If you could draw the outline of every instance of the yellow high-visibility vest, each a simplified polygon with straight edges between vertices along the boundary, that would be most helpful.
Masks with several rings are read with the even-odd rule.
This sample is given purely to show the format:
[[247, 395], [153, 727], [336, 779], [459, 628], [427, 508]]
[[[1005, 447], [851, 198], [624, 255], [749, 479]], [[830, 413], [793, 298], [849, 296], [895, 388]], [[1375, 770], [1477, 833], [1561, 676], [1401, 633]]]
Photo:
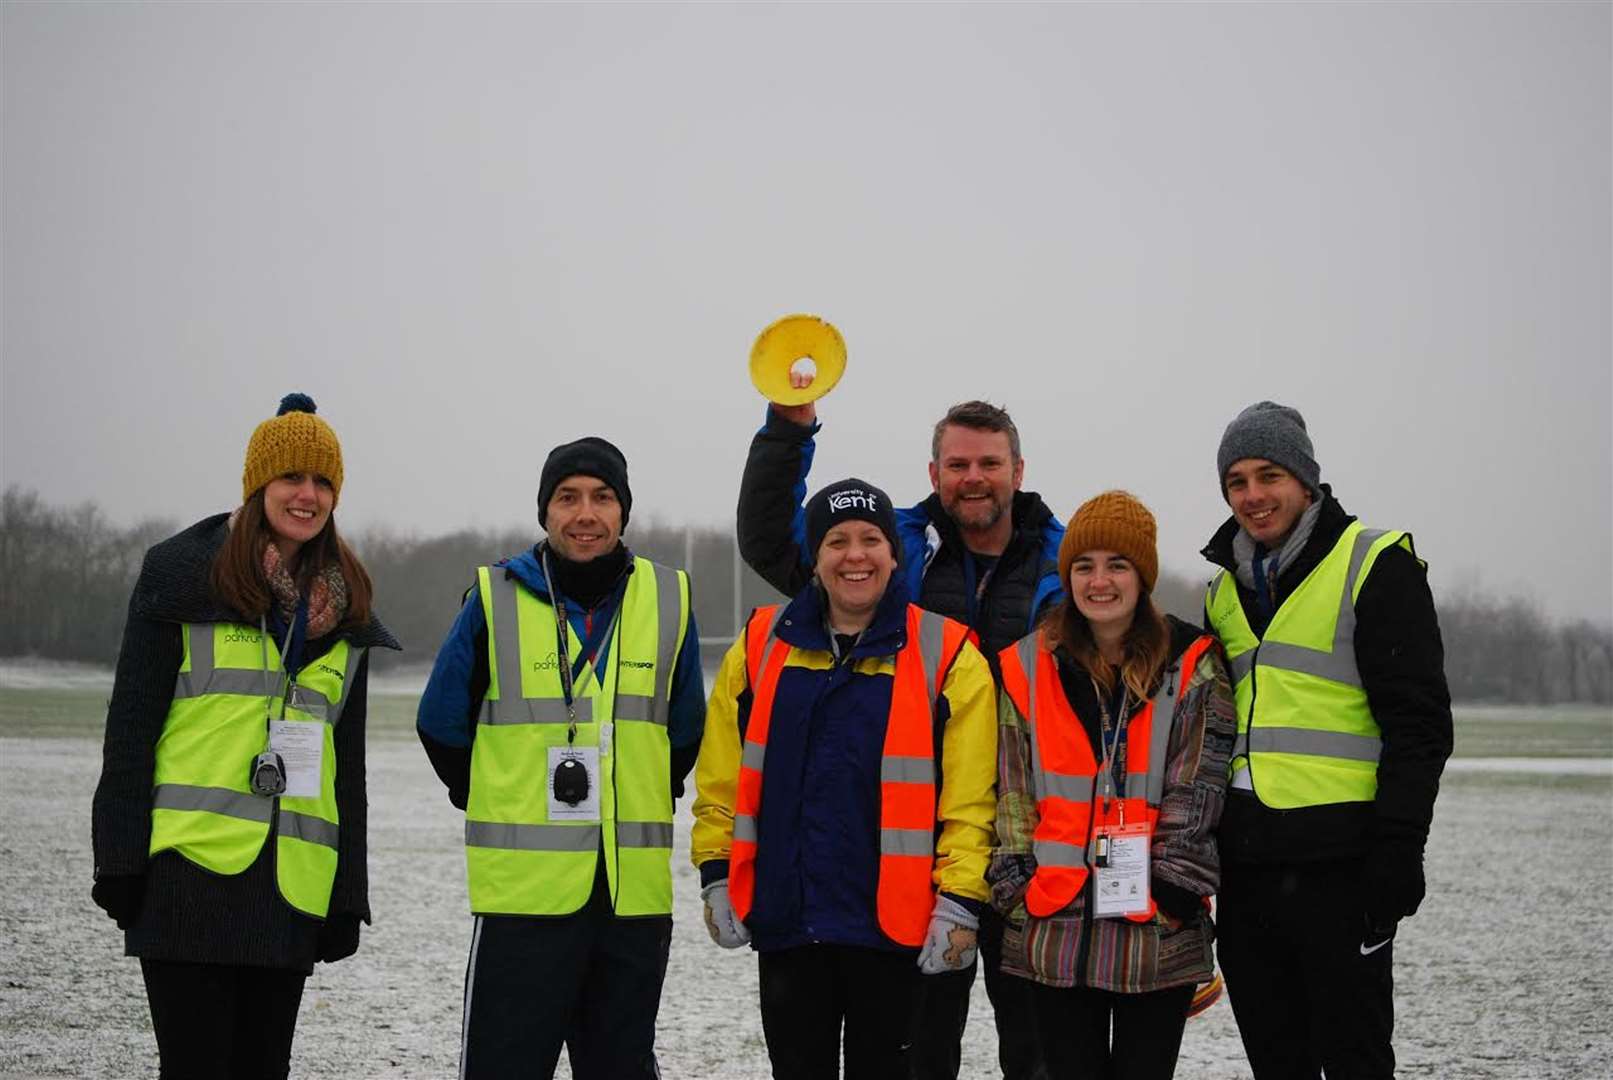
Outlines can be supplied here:
[[1246, 617], [1233, 574], [1224, 569], [1210, 582], [1206, 602], [1208, 619], [1227, 652], [1235, 694], [1239, 726], [1228, 773], [1235, 779], [1246, 768], [1257, 796], [1266, 806], [1287, 809], [1335, 803], [1372, 801], [1376, 793], [1381, 731], [1371, 712], [1355, 660], [1355, 600], [1381, 552], [1397, 544], [1415, 555], [1410, 535], [1401, 531], [1369, 530], [1352, 521], [1327, 555], [1278, 607], [1263, 637], [1256, 637]]
[[[570, 746], [599, 748], [599, 821], [550, 820], [549, 749], [567, 746], [569, 721], [558, 665], [558, 639], [554, 608], [500, 568], [478, 568], [478, 591], [487, 627], [490, 681], [474, 738], [465, 833], [470, 904], [475, 914], [561, 915], [581, 909], [591, 892], [601, 851], [617, 915], [669, 915], [672, 906], [671, 855], [673, 829], [668, 728], [673, 668], [689, 624], [689, 587], [686, 573], [637, 558], [611, 630], [605, 671], [585, 663], [572, 684], [577, 733]], [[568, 657], [579, 657], [583, 645], [567, 624]], [[607, 724], [612, 735], [601, 744]]]
[[[172, 703], [156, 747], [150, 855], [172, 849], [202, 868], [225, 876], [241, 873], [255, 861], [268, 835], [271, 821], [276, 823], [276, 877], [281, 896], [296, 910], [318, 918], [326, 917], [337, 864], [339, 819], [335, 794], [336, 766], [333, 733], [346, 701], [347, 688], [363, 650], [338, 640], [327, 653], [309, 662], [292, 681], [284, 672], [278, 647], [264, 628], [232, 623], [182, 624], [184, 654]], [[269, 718], [317, 722], [322, 725], [321, 791], [317, 797], [261, 796], [250, 791], [252, 761], [267, 748]]]

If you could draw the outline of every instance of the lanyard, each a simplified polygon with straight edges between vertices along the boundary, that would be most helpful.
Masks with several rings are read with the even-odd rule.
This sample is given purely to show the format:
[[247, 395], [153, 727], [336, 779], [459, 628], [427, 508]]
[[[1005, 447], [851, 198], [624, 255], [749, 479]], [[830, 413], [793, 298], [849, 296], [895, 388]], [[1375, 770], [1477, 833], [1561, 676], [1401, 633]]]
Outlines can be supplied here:
[[[555, 614], [557, 639], [557, 663], [562, 686], [562, 691], [568, 714], [568, 745], [574, 743], [577, 730], [573, 693], [574, 673], [569, 655], [570, 628], [565, 601], [556, 585], [548, 559], [548, 548], [546, 543], [541, 550], [543, 570], [550, 594], [551, 606]], [[589, 633], [577, 661], [579, 670], [591, 652], [597, 650], [599, 643], [619, 629], [619, 619], [622, 605], [618, 602], [607, 625]], [[618, 656], [620, 647], [613, 647], [610, 651], [613, 662]], [[619, 646], [618, 642], [613, 642], [613, 646]], [[600, 678], [596, 670], [596, 681]]]
[[[1110, 730], [1111, 720], [1105, 696], [1095, 680], [1091, 680], [1100, 715], [1100, 739], [1103, 751], [1099, 769], [1104, 782], [1098, 786], [1102, 801], [1102, 819], [1106, 821], [1112, 796], [1118, 795], [1118, 785], [1113, 771], [1118, 748], [1124, 740], [1129, 720], [1129, 688], [1123, 682], [1119, 710], [1119, 717], [1112, 736]], [[1124, 800], [1120, 801], [1120, 824], [1124, 826]]]

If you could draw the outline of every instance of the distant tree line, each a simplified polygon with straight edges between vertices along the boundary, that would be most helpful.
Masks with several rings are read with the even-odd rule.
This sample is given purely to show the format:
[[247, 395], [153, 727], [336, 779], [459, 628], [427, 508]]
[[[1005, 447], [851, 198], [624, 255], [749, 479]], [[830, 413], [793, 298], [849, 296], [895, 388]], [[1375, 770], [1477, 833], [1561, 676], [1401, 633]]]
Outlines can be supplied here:
[[[115, 662], [129, 596], [145, 550], [180, 527], [172, 521], [147, 521], [128, 528], [112, 524], [94, 504], [63, 507], [46, 504], [37, 493], [12, 486], [0, 498], [0, 656], [27, 656], [108, 664]], [[1613, 627], [1583, 620], [1552, 622], [1525, 598], [1497, 598], [1468, 587], [1438, 600], [1452, 695], [1461, 701], [1551, 704], [1567, 702], [1613, 703]], [[458, 610], [476, 566], [525, 549], [535, 541], [534, 532], [463, 531], [435, 538], [417, 538], [379, 529], [349, 537], [375, 581], [378, 613], [406, 647], [401, 656], [375, 654], [376, 667], [429, 663]], [[636, 554], [691, 570], [696, 617], [709, 658], [714, 660], [733, 638], [736, 608], [741, 618], [755, 605], [777, 601], [779, 595], [746, 566], [739, 573], [737, 603], [732, 534], [715, 528], [692, 528], [634, 521], [626, 538]], [[1203, 584], [1162, 573], [1155, 595], [1162, 608], [1196, 623], [1202, 620]]]

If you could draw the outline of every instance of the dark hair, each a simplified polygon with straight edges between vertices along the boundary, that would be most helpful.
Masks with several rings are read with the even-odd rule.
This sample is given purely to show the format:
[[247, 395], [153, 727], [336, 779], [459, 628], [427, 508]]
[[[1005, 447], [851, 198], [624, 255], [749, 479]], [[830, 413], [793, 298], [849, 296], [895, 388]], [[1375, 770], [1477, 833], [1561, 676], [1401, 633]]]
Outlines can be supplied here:
[[1067, 594], [1045, 617], [1040, 627], [1041, 643], [1050, 651], [1062, 648], [1068, 656], [1087, 671], [1106, 695], [1115, 687], [1116, 672], [1137, 700], [1146, 700], [1169, 658], [1170, 632], [1166, 622], [1146, 590], [1139, 597], [1131, 624], [1123, 638], [1123, 660], [1118, 670], [1101, 655], [1087, 620]]
[[[214, 594], [229, 608], [253, 620], [266, 615], [271, 602], [270, 590], [262, 570], [263, 551], [274, 538], [264, 510], [264, 488], [260, 488], [245, 500], [222, 546], [214, 557], [209, 578]], [[356, 555], [339, 536], [333, 512], [320, 533], [301, 547], [296, 576], [299, 587], [305, 587], [327, 564], [338, 563], [348, 588], [348, 607], [341, 626], [362, 626], [369, 622], [373, 590], [371, 579]]]
[[965, 427], [980, 431], [1006, 433], [1010, 443], [1011, 460], [1017, 462], [1021, 456], [1020, 437], [1017, 428], [1006, 409], [978, 400], [972, 400], [953, 405], [934, 427], [932, 438], [932, 461], [939, 461], [940, 446], [945, 428], [953, 425]]

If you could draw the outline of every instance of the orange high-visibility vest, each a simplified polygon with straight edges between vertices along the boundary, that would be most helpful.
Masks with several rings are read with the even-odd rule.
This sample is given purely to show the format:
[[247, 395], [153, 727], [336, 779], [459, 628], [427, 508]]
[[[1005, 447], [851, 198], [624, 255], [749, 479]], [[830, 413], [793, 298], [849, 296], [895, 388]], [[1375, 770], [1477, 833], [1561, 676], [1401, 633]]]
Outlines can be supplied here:
[[[1102, 828], [1146, 821], [1152, 835], [1162, 799], [1171, 722], [1178, 694], [1214, 640], [1209, 634], [1197, 638], [1165, 673], [1154, 697], [1127, 724], [1125, 792], [1114, 791], [1112, 776], [1101, 776], [1086, 730], [1064, 694], [1054, 654], [1040, 645], [1038, 632], [1000, 652], [1003, 685], [1031, 731], [1032, 760], [1030, 774], [1039, 819], [1032, 843], [1038, 866], [1024, 898], [1028, 912], [1042, 918], [1065, 908], [1079, 895], [1094, 864], [1096, 831]], [[1151, 897], [1147, 911], [1126, 916], [1133, 921], [1146, 922], [1154, 916], [1157, 907]]]
[[[921, 946], [934, 904], [932, 877], [937, 824], [937, 746], [934, 735], [934, 704], [944, 678], [970, 632], [961, 624], [910, 604], [907, 610], [907, 643], [895, 658], [895, 671], [881, 763], [880, 848], [877, 888], [877, 917], [881, 930], [897, 944]], [[730, 858], [729, 893], [736, 916], [743, 921], [750, 915], [754, 894], [759, 815], [769, 726], [780, 677], [792, 649], [773, 634], [782, 607], [773, 604], [756, 609], [747, 625], [747, 671], [754, 695], [739, 770]]]

